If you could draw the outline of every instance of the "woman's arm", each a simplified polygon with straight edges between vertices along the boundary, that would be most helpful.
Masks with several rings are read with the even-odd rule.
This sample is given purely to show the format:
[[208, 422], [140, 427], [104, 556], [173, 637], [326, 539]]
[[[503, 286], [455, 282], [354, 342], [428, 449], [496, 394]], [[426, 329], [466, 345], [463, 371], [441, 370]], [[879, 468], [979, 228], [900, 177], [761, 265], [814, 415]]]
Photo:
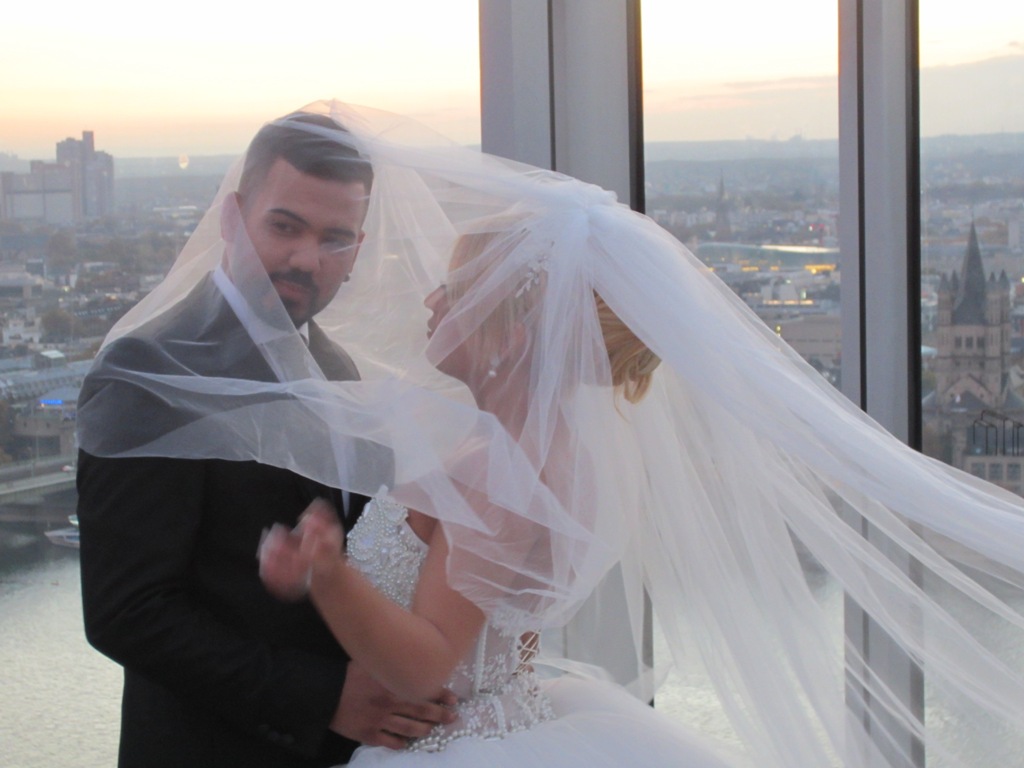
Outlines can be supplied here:
[[436, 699], [457, 663], [471, 648], [486, 620], [481, 610], [448, 586], [445, 571], [448, 547], [440, 524], [435, 525], [429, 541], [429, 550], [422, 568], [411, 611], [405, 610], [378, 591], [355, 569], [349, 566], [341, 551], [341, 530], [333, 511], [325, 504], [312, 506], [300, 525], [301, 555], [310, 565], [310, 597], [339, 642], [350, 656], [361, 664], [379, 681], [398, 696], [414, 699]]

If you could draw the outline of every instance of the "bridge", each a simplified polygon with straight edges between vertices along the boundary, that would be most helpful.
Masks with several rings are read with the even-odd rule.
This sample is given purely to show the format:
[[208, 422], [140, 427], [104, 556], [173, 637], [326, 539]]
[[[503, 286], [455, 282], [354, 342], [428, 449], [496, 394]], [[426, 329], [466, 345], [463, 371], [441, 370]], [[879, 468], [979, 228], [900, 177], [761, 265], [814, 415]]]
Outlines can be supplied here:
[[75, 488], [75, 472], [56, 472], [15, 480], [0, 482], [0, 505], [17, 504], [28, 504], [40, 501], [43, 496]]
[[0, 466], [0, 522], [13, 523], [31, 523], [40, 521], [40, 508], [44, 503], [45, 497], [75, 489], [74, 456], [57, 456], [26, 462], [17, 462]]

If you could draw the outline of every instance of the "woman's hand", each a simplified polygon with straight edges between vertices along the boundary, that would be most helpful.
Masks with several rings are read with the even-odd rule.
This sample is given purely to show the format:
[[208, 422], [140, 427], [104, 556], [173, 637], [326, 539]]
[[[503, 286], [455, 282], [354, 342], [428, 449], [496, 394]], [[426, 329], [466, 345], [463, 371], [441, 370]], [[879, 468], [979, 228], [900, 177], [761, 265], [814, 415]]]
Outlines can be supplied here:
[[308, 594], [314, 570], [321, 570], [341, 559], [344, 540], [344, 533], [332, 506], [326, 500], [317, 499], [310, 504], [300, 517], [299, 523], [294, 530], [278, 524], [266, 531], [258, 549], [259, 569], [260, 577], [271, 594], [282, 600], [292, 602], [302, 599]]
[[315, 499], [303, 513], [296, 528], [296, 532], [300, 537], [300, 553], [308, 563], [310, 578], [316, 574], [327, 573], [343, 561], [344, 542], [345, 534], [336, 512], [331, 504], [326, 499]]
[[307, 557], [301, 553], [301, 537], [295, 532], [283, 525], [276, 524], [264, 533], [258, 549], [259, 575], [268, 591], [280, 600], [294, 602], [303, 599], [308, 592], [311, 578], [311, 565]]

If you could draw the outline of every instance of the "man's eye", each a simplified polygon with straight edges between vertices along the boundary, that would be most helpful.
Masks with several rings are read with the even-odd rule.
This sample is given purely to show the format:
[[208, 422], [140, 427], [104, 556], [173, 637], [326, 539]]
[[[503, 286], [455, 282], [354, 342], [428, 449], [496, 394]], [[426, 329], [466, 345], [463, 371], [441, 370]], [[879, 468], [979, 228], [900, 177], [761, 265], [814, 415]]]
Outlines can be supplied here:
[[291, 222], [279, 220], [272, 220], [270, 223], [270, 227], [276, 232], [280, 234], [292, 234], [296, 232], [296, 227]]
[[340, 254], [346, 252], [356, 244], [349, 240], [329, 240], [321, 243], [321, 250], [328, 253], [335, 254]]

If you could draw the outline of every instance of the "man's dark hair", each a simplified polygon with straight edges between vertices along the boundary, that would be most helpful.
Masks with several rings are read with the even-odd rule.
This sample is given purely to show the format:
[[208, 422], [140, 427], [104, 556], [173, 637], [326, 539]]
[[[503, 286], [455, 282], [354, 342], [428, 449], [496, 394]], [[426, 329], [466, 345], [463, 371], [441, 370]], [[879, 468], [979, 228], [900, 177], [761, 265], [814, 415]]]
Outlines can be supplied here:
[[324, 180], [344, 182], [363, 182], [368, 194], [372, 186], [374, 174], [369, 160], [356, 149], [350, 132], [330, 117], [311, 113], [296, 112], [263, 126], [250, 143], [239, 184], [239, 193], [243, 198], [263, 181], [274, 162], [279, 158], [285, 160], [300, 172]]

